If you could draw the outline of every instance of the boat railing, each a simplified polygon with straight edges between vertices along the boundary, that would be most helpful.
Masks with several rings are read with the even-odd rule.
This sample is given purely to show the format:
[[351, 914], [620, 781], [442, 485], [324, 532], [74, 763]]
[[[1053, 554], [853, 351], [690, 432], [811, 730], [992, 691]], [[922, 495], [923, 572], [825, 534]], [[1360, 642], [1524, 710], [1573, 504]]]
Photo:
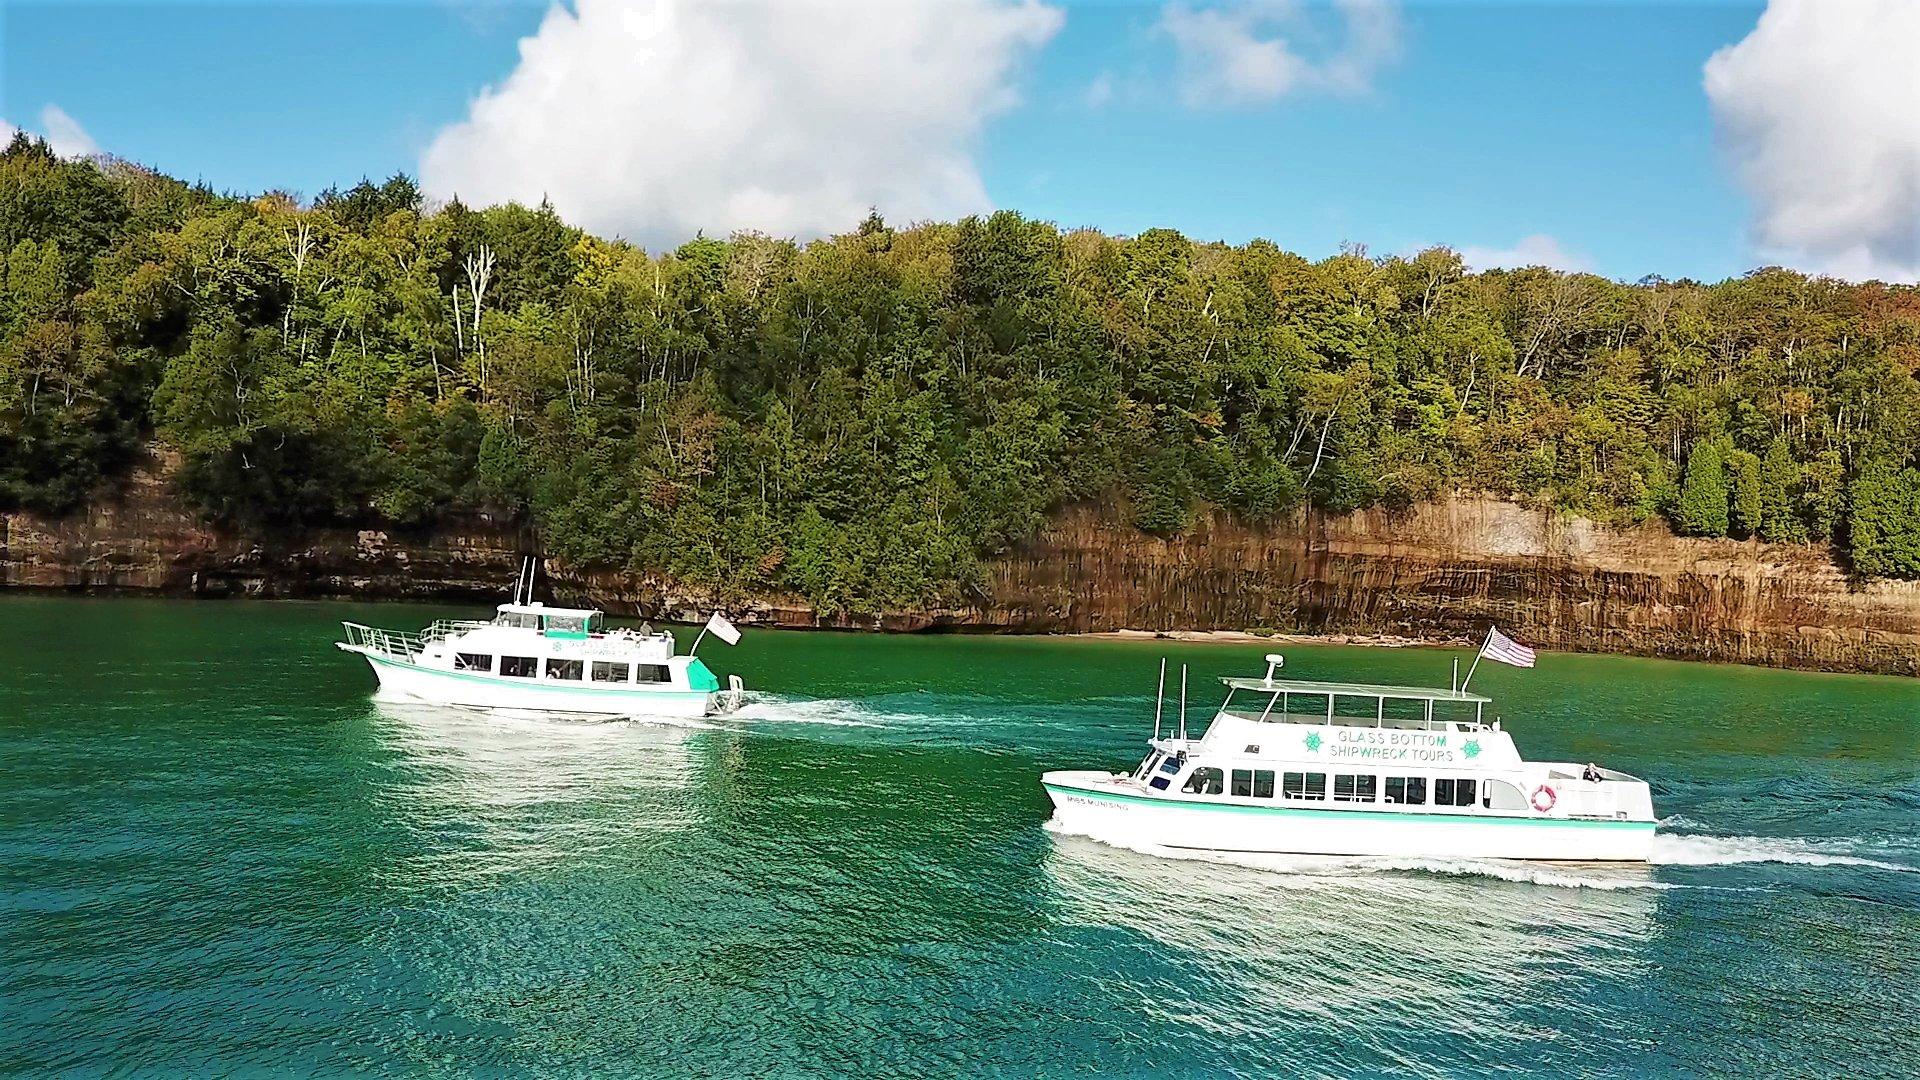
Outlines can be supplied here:
[[1329, 715], [1319, 711], [1309, 713], [1272, 711], [1266, 712], [1258, 709], [1224, 708], [1221, 714], [1252, 722], [1322, 726], [1327, 725], [1421, 731], [1445, 731], [1454, 730], [1466, 732], [1484, 730], [1488, 725], [1470, 718], [1371, 716]]
[[390, 630], [348, 622], [344, 624], [349, 645], [411, 661], [417, 659], [424, 650], [427, 641], [422, 634]]
[[490, 622], [478, 620], [456, 620], [440, 619], [428, 625], [419, 635], [423, 642], [428, 644], [445, 640], [453, 636], [494, 625]]

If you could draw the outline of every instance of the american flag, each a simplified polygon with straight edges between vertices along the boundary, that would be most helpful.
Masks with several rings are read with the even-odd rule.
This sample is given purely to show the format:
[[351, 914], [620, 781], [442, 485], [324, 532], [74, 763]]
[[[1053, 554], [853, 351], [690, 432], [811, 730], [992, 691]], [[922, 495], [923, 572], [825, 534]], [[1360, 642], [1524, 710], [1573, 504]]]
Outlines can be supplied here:
[[1488, 636], [1480, 652], [1480, 656], [1505, 664], [1522, 668], [1530, 668], [1535, 666], [1536, 654], [1534, 650], [1523, 645], [1506, 636], [1496, 628], [1491, 628]]

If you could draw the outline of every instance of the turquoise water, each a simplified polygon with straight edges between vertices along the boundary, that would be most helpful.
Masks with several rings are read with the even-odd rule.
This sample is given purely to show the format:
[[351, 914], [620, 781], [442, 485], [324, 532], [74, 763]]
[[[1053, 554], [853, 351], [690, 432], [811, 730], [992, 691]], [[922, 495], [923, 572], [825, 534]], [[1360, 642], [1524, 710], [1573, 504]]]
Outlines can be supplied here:
[[[1048, 767], [1129, 767], [1144, 751], [1157, 657], [1192, 665], [1197, 715], [1220, 674], [1258, 674], [1260, 647], [1068, 640], [759, 633], [701, 654], [762, 692], [740, 716], [711, 724], [550, 724], [376, 704], [364, 662], [330, 648], [340, 618], [407, 627], [469, 610], [419, 606], [172, 602], [0, 597], [0, 904], [0, 1070], [12, 1074], [335, 1074], [1172, 1076], [1777, 1073], [1920, 1074], [1920, 682], [1549, 654], [1533, 672], [1483, 667], [1479, 676], [1529, 757], [1600, 761], [1648, 777], [1664, 822], [1654, 868], [1612, 872], [1453, 863], [1292, 868], [1156, 858], [1050, 832], [1037, 774]], [[1448, 653], [1319, 647], [1287, 649], [1296, 676], [1445, 683]]]

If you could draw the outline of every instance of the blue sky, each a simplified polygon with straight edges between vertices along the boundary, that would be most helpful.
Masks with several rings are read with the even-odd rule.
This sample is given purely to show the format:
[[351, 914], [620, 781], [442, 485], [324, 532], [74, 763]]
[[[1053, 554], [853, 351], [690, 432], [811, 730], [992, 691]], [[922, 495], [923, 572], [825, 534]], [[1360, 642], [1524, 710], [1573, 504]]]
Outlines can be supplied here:
[[[1626, 280], [1652, 273], [1720, 279], [1768, 261], [1750, 238], [1750, 201], [1720, 144], [1701, 72], [1710, 55], [1754, 31], [1759, 4], [1432, 3], [1398, 5], [1398, 49], [1359, 91], [1306, 88], [1256, 100], [1197, 103], [1182, 95], [1179, 57], [1160, 4], [1067, 4], [1056, 28], [1010, 50], [1001, 82], [1018, 100], [978, 106], [979, 129], [958, 139], [991, 203], [1060, 222], [1128, 233], [1163, 224], [1204, 240], [1262, 237], [1316, 258], [1354, 241], [1382, 254], [1440, 242], [1466, 249], [1508, 249], [1529, 237], [1547, 237], [1567, 262]], [[416, 172], [436, 134], [465, 118], [474, 95], [515, 71], [519, 40], [540, 28], [544, 8], [533, 4], [225, 3], [143, 5], [7, 3], [0, 29], [0, 117], [36, 131], [49, 104], [69, 114], [102, 149], [231, 191], [284, 187], [304, 194], [399, 170]], [[1340, 12], [1318, 7], [1275, 23], [1311, 59], [1337, 47]], [[655, 89], [657, 108], [697, 114], [709, 97], [693, 88], [679, 101]]]

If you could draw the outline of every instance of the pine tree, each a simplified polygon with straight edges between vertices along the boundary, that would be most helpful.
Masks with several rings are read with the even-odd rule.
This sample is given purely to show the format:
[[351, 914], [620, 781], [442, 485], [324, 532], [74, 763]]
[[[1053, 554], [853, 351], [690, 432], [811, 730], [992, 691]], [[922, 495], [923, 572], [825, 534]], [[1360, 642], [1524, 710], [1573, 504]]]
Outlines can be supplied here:
[[1761, 462], [1759, 475], [1760, 515], [1759, 534], [1762, 539], [1773, 543], [1804, 542], [1807, 538], [1807, 527], [1794, 510], [1794, 503], [1801, 484], [1801, 469], [1793, 459], [1786, 437], [1774, 438]]
[[1760, 532], [1763, 516], [1763, 503], [1760, 459], [1750, 452], [1735, 449], [1727, 455], [1727, 470], [1730, 475], [1732, 493], [1731, 506], [1731, 533], [1742, 538], [1751, 538]]
[[1920, 468], [1898, 468], [1884, 461], [1868, 466], [1851, 487], [1850, 550], [1855, 569], [1864, 575], [1920, 579]]
[[1712, 537], [1726, 536], [1730, 524], [1727, 480], [1720, 446], [1713, 442], [1702, 442], [1695, 447], [1689, 458], [1676, 515], [1676, 524], [1682, 534]]

